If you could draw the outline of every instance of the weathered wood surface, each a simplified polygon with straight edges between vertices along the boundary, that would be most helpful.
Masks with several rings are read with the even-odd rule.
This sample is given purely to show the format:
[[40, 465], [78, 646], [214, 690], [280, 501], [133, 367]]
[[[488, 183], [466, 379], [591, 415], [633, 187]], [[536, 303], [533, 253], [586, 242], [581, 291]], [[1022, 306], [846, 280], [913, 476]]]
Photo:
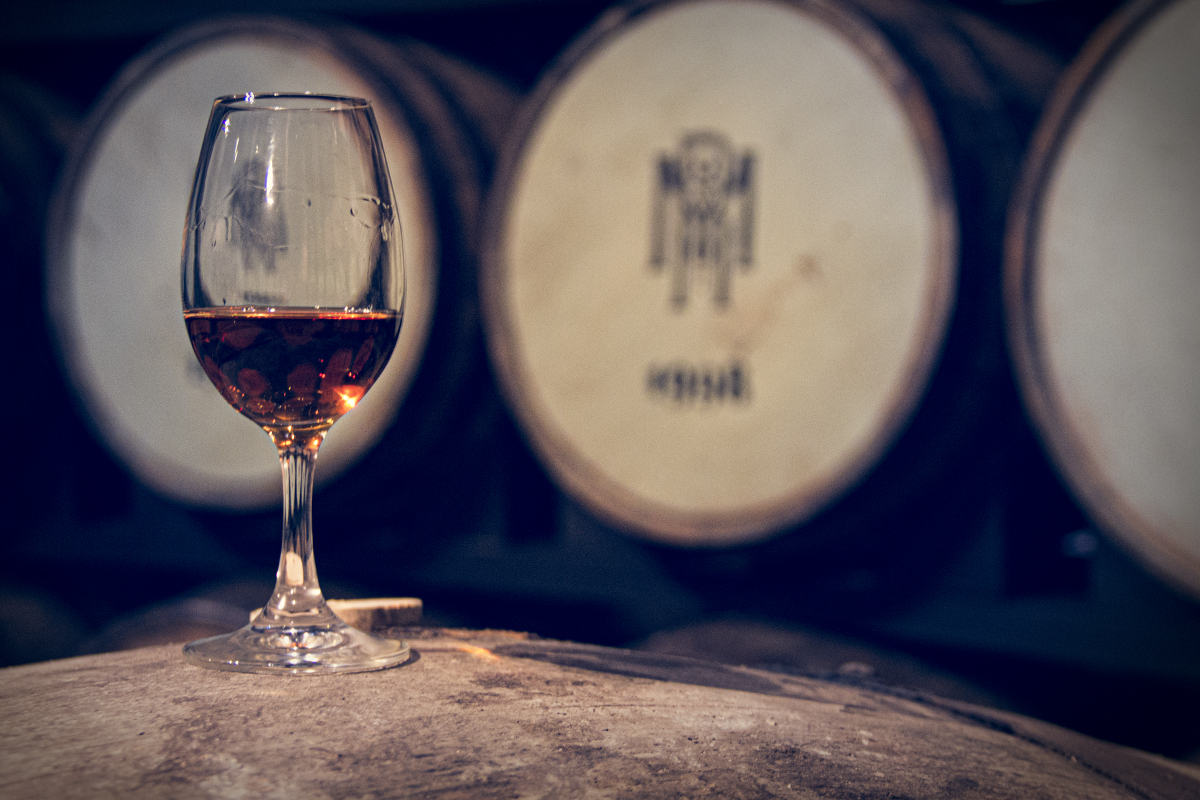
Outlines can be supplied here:
[[416, 660], [383, 672], [316, 678], [280, 678], [200, 670], [185, 664], [176, 645], [9, 668], [0, 673], [0, 795], [6, 798], [191, 797], [334, 798], [446, 797], [1039, 798], [1179, 798], [1200, 796], [1200, 781], [1173, 764], [1014, 715], [850, 686], [660, 655], [533, 640], [514, 634], [409, 629]]

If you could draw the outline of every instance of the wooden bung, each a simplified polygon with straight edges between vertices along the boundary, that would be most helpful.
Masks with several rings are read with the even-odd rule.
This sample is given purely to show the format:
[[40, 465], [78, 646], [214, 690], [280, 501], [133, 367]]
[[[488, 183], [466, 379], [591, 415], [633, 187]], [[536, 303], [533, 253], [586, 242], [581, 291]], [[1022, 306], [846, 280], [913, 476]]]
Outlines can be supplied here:
[[[368, 632], [384, 629], [390, 627], [420, 625], [423, 611], [422, 599], [417, 598], [366, 598], [349, 600], [327, 599], [327, 605], [336, 615], [353, 628]], [[249, 621], [253, 622], [262, 609], [258, 608], [249, 613]]]

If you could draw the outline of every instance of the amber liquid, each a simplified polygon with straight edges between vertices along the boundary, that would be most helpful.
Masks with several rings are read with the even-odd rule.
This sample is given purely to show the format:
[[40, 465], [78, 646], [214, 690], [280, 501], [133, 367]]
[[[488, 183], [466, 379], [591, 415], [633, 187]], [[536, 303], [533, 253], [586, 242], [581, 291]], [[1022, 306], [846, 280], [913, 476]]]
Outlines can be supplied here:
[[298, 438], [303, 432], [321, 434], [356, 405], [383, 370], [399, 336], [400, 316], [393, 312], [368, 312], [295, 308], [220, 307], [184, 311], [185, 320], [194, 351], [210, 380], [233, 407], [266, 429], [279, 444]]

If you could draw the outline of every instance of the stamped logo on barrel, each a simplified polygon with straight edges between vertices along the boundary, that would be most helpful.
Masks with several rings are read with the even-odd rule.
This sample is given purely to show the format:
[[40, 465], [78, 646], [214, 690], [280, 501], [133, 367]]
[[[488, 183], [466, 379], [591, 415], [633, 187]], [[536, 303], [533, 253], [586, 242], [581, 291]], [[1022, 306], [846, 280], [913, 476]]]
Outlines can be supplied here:
[[725, 135], [710, 129], [684, 134], [676, 153], [660, 155], [657, 165], [658, 175], [652, 212], [650, 265], [655, 272], [670, 272], [670, 303], [677, 312], [686, 308], [690, 288], [698, 281], [707, 281], [714, 307], [722, 310], [730, 305], [732, 267], [736, 263], [743, 271], [752, 265], [755, 155], [749, 150], [737, 154]]

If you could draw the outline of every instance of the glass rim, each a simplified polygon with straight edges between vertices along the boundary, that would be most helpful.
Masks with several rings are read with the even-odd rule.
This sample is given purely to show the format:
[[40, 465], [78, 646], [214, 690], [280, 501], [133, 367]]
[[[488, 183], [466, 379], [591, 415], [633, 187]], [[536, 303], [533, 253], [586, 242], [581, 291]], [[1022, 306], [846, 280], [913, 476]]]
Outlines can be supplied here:
[[239, 94], [222, 96], [214, 99], [214, 106], [237, 111], [256, 110], [282, 111], [293, 110], [322, 111], [355, 111], [370, 108], [372, 104], [367, 99], [340, 95], [303, 92], [246, 92]]

